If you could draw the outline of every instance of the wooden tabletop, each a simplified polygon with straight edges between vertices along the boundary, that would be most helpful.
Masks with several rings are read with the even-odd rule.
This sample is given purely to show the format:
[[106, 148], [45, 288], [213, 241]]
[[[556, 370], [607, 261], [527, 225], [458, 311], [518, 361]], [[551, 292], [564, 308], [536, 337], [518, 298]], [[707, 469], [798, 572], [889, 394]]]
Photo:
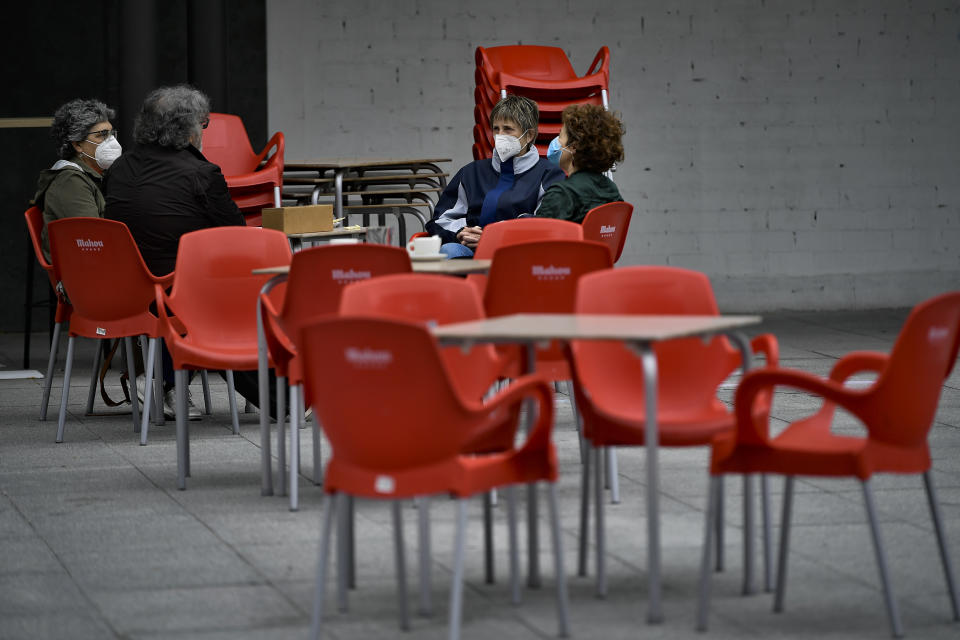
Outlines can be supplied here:
[[433, 329], [437, 338], [457, 340], [520, 341], [562, 339], [618, 340], [627, 341], [655, 341], [718, 333], [761, 323], [761, 317], [749, 315], [704, 316], [684, 315], [596, 315], [595, 314], [517, 314], [482, 320], [444, 325]]
[[300, 233], [287, 233], [288, 238], [299, 239], [333, 238], [340, 237], [350, 237], [364, 235], [367, 231], [367, 227], [361, 227], [357, 228], [336, 228], [330, 231], [320, 231]]
[[330, 158], [326, 159], [313, 159], [295, 162], [284, 162], [284, 169], [292, 171], [305, 170], [346, 169], [396, 167], [401, 168], [428, 165], [452, 161], [452, 158], [416, 158], [412, 159], [398, 158]]

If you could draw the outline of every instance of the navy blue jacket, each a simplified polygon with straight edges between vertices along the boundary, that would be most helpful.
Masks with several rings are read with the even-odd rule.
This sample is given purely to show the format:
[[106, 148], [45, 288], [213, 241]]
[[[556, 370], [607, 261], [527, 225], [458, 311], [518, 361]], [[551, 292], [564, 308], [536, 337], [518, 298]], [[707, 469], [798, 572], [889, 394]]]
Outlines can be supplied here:
[[[440, 236], [443, 243], [457, 243], [456, 233], [465, 226], [483, 226], [480, 221], [480, 212], [487, 193], [495, 189], [500, 179], [500, 162], [495, 152], [493, 158], [475, 161], [463, 167], [448, 184], [438, 200], [432, 220], [428, 222], [426, 229], [430, 234]], [[525, 155], [513, 158], [515, 179], [514, 184], [499, 196], [494, 219], [489, 222], [513, 219], [524, 213], [534, 213], [546, 189], [553, 184], [564, 179], [565, 175], [560, 169], [538, 154], [533, 146]]]

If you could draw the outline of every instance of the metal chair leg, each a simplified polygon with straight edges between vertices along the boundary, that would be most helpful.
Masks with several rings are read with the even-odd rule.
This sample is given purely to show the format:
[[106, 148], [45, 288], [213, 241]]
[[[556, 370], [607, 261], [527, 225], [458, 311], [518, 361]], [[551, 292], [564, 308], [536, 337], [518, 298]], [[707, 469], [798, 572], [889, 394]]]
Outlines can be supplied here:
[[557, 634], [561, 637], [568, 637], [569, 633], [568, 606], [568, 597], [566, 581], [566, 575], [564, 567], [560, 527], [555, 483], [547, 483], [552, 537], [552, 544], [554, 553], [558, 623], [559, 629]]
[[952, 563], [949, 553], [949, 547], [943, 527], [941, 515], [931, 471], [927, 470], [923, 475], [928, 500], [944, 571], [953, 614], [953, 621], [960, 621], [960, 600], [958, 596]]
[[208, 371], [204, 369], [200, 373], [201, 376], [202, 390], [204, 402], [204, 415], [212, 415], [212, 406], [211, 395], [209, 386]]
[[277, 460], [278, 472], [277, 495], [283, 496], [287, 495], [287, 468], [286, 461], [287, 449], [286, 426], [286, 397], [287, 393], [285, 383], [286, 378], [282, 376], [277, 376], [276, 381], [277, 415]]
[[760, 474], [761, 498], [763, 546], [764, 572], [764, 591], [768, 593], [773, 590], [773, 555], [770, 505], [769, 486], [768, 478], [766, 474]]
[[141, 439], [140, 445], [145, 446], [147, 442], [150, 419], [151, 407], [153, 399], [153, 384], [152, 373], [155, 360], [157, 356], [157, 338], [150, 338], [146, 356], [144, 359], [144, 374], [145, 378], [144, 393], [144, 400], [142, 418], [140, 429]]
[[581, 496], [580, 513], [580, 528], [578, 558], [578, 576], [587, 576], [587, 569], [589, 518], [590, 486], [592, 451], [591, 443], [583, 438], [583, 451], [585, 455], [582, 458]]
[[233, 432], [236, 436], [240, 434], [239, 425], [238, 411], [235, 391], [234, 376], [232, 370], [226, 370], [226, 374], [228, 389], [228, 398], [232, 421]]
[[154, 373], [155, 415], [154, 425], [165, 425], [164, 402], [164, 388], [162, 346], [164, 344], [161, 337], [158, 346], [160, 348], [154, 362]]
[[342, 613], [347, 611], [348, 606], [347, 593], [349, 573], [348, 561], [348, 549], [349, 545], [348, 534], [348, 496], [344, 494], [337, 494], [337, 521], [337, 578], [338, 610]]
[[99, 378], [99, 371], [102, 363], [103, 351], [102, 340], [96, 339], [95, 341], [96, 345], [94, 359], [92, 374], [88, 390], [87, 402], [85, 410], [85, 415], [92, 415], [95, 395]]
[[620, 499], [619, 480], [617, 460], [615, 447], [606, 447], [606, 462], [607, 480], [611, 494], [610, 498], [612, 504], [620, 504]]
[[[128, 336], [123, 339], [126, 353], [126, 361], [128, 381], [130, 384], [130, 395], [131, 409], [133, 424], [133, 432], [139, 432], [141, 428], [139, 412], [139, 400], [137, 396], [136, 379], [134, 354], [132, 336]], [[149, 409], [145, 411], [149, 414]]]
[[51, 341], [48, 361], [48, 365], [44, 381], [41, 405], [40, 420], [43, 421], [46, 419], [54, 369], [59, 346], [59, 339], [63, 323], [59, 322], [55, 324]]
[[865, 505], [870, 526], [872, 539], [884, 595], [884, 599], [893, 636], [899, 638], [903, 636], [903, 629], [897, 604], [889, 577], [886, 557], [876, 517], [872, 494], [870, 487], [870, 480], [862, 482]]
[[742, 591], [742, 595], [751, 595], [755, 592], [754, 577], [754, 513], [753, 482], [750, 474], [745, 474], [743, 478], [743, 500], [744, 504], [743, 523], [744, 570]]
[[719, 486], [718, 495], [714, 520], [715, 525], [716, 555], [715, 571], [720, 572], [724, 570], [725, 562], [725, 552], [724, 548], [725, 534], [724, 528], [725, 522], [725, 494], [724, 477], [717, 474], [716, 479]]
[[419, 578], [420, 589], [418, 614], [425, 617], [432, 616], [432, 578], [430, 549], [431, 545], [430, 532], [430, 496], [423, 496], [417, 499], [418, 509], [418, 519], [419, 557], [420, 561]]
[[519, 572], [519, 555], [517, 521], [517, 502], [515, 485], [506, 486], [507, 500], [508, 534], [511, 593], [511, 602], [515, 605], [519, 605], [521, 601], [520, 579]]
[[75, 336], [70, 336], [68, 343], [68, 349], [66, 359], [65, 372], [61, 398], [61, 404], [58, 421], [58, 428], [56, 440], [57, 443], [62, 443], [64, 436], [65, 419], [67, 410], [74, 352], [75, 340]]
[[[401, 504], [399, 500], [392, 500], [391, 505], [393, 523], [395, 560], [398, 586], [398, 599], [401, 630], [408, 631], [410, 627], [407, 603], [407, 587], [406, 570]], [[295, 385], [290, 388], [295, 388]]]
[[709, 483], [707, 507], [705, 517], [704, 537], [698, 590], [697, 623], [696, 627], [697, 631], [706, 631], [708, 624], [709, 603], [711, 583], [710, 567], [713, 544], [712, 536], [715, 532], [715, 520], [718, 514], [717, 508], [722, 490], [722, 486], [720, 482], [721, 476], [711, 475]]
[[290, 436], [289, 495], [290, 511], [298, 511], [298, 499], [299, 479], [298, 475], [299, 467], [299, 417], [298, 413], [299, 402], [297, 398], [298, 385], [289, 385], [290, 424]]
[[485, 492], [482, 499], [483, 505], [484, 535], [484, 552], [485, 584], [494, 584], [495, 580], [494, 569], [494, 542], [492, 516], [492, 500], [490, 492]]
[[175, 370], [176, 424], [176, 431], [178, 462], [178, 490], [185, 490], [189, 464], [188, 459], [187, 410], [186, 396], [187, 378], [187, 370]]
[[336, 518], [335, 499], [331, 499], [330, 495], [325, 495], [323, 499], [322, 512], [322, 532], [321, 536], [314, 602], [313, 606], [310, 636], [312, 640], [319, 640], [321, 628], [326, 586], [326, 573], [328, 564], [329, 546], [332, 528]]
[[605, 597], [607, 592], [605, 565], [605, 550], [603, 480], [603, 447], [593, 447], [594, 479], [595, 522], [596, 552], [596, 597]]
[[459, 640], [462, 615], [464, 566], [464, 544], [466, 521], [466, 500], [462, 498], [458, 500], [457, 517], [454, 550], [454, 570], [450, 594], [450, 607], [449, 640]]
[[781, 535], [780, 540], [776, 587], [773, 612], [783, 612], [786, 582], [790, 532], [795, 478], [787, 475], [785, 479], [781, 521]]

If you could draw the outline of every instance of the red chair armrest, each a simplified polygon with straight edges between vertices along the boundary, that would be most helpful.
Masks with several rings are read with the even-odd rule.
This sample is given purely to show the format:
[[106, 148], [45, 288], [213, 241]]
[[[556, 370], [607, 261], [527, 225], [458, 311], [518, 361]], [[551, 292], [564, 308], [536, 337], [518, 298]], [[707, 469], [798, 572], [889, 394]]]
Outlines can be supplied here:
[[830, 380], [843, 384], [842, 383], [853, 375], [860, 372], [871, 372], [880, 373], [885, 369], [889, 358], [887, 354], [879, 352], [858, 351], [849, 353], [840, 359], [833, 367], [829, 376]]
[[586, 74], [588, 76], [598, 72], [604, 71], [608, 68], [609, 62], [609, 50], [607, 46], [602, 46], [596, 55]]
[[[481, 411], [488, 414], [493, 414], [503, 407], [513, 407], [529, 397], [533, 398], [538, 402], [537, 415], [537, 421], [519, 450], [542, 449], [548, 445], [553, 424], [553, 393], [552, 386], [543, 375], [532, 374], [518, 378], [504, 390], [500, 392], [483, 405]], [[489, 427], [485, 424], [464, 440], [475, 441], [483, 438], [484, 433]]]
[[276, 149], [275, 153], [268, 159], [268, 164], [276, 158], [282, 158], [284, 151], [284, 137], [282, 132], [276, 132], [270, 139], [262, 150], [257, 156], [258, 163], [263, 161], [267, 156], [270, 150], [274, 148]]
[[766, 333], [755, 337], [750, 341], [751, 349], [755, 355], [762, 353], [765, 357], [767, 367], [775, 367], [779, 365], [779, 349], [776, 337], [772, 334]]

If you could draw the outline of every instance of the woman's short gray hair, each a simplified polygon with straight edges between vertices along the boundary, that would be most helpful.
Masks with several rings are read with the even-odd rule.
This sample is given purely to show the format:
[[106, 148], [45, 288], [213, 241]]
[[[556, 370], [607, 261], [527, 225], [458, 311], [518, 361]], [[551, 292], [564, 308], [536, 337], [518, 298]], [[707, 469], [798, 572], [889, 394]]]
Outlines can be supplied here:
[[533, 132], [533, 139], [535, 139], [538, 130], [539, 110], [536, 102], [526, 97], [511, 94], [498, 101], [491, 111], [490, 118], [491, 126], [498, 120], [513, 120], [524, 132], [529, 130]]
[[98, 123], [114, 119], [116, 115], [115, 111], [102, 102], [94, 99], [78, 99], [70, 101], [59, 107], [54, 115], [50, 134], [55, 139], [58, 149], [58, 157], [62, 159], [70, 159], [77, 154], [71, 143], [84, 140], [94, 125]]
[[202, 123], [210, 114], [210, 103], [208, 97], [200, 91], [188, 85], [179, 85], [168, 87], [161, 87], [152, 91], [145, 100], [136, 119], [134, 127], [134, 138], [138, 144], [154, 144], [181, 150], [191, 144], [191, 139], [202, 135]]

